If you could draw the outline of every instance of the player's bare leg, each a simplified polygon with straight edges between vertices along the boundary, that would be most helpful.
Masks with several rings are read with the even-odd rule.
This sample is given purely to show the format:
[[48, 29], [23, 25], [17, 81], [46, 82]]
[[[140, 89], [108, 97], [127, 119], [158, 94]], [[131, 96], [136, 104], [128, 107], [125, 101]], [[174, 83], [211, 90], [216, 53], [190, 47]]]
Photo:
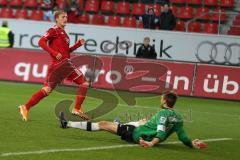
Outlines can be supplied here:
[[84, 82], [83, 84], [79, 85], [79, 87], [78, 92], [76, 97], [75, 106], [72, 111], [72, 115], [73, 114], [77, 116], [81, 116], [80, 117], [85, 120], [89, 120], [90, 119], [85, 113], [84, 115], [84, 111], [82, 109], [82, 105], [85, 99], [89, 84], [89, 82]]
[[72, 128], [76, 128], [88, 131], [101, 131], [101, 130], [110, 132], [111, 133], [116, 134], [117, 132], [118, 124], [117, 124], [113, 122], [105, 121], [95, 122], [97, 123], [83, 121], [81, 122], [75, 122], [69, 121], [67, 125], [67, 127]]
[[23, 121], [27, 121], [28, 119], [28, 115], [30, 108], [34, 106], [45, 97], [49, 95], [51, 93], [52, 89], [49, 87], [45, 87], [41, 88], [38, 92], [34, 93], [27, 103], [25, 105], [21, 105], [18, 107], [19, 111], [20, 114], [23, 120]]
[[[61, 128], [75, 128], [88, 131], [102, 131], [100, 130], [111, 132], [109, 133], [117, 134], [118, 126], [120, 124], [113, 122], [105, 121], [95, 122], [97, 123], [83, 121], [81, 122], [77, 122], [67, 121], [64, 116], [64, 113], [62, 112], [60, 112], [59, 119], [61, 124]], [[140, 127], [138, 126], [143, 125], [147, 122], [146, 121], [145, 119], [137, 121], [126, 123], [126, 124], [135, 126], [136, 127]]]
[[115, 134], [117, 133], [118, 124], [117, 124], [113, 122], [105, 121], [102, 121], [98, 122], [98, 123], [100, 130], [108, 131], [109, 132]]
[[102, 130], [107, 131], [111, 133], [116, 134], [117, 132], [118, 124], [117, 124], [113, 122], [104, 121], [96, 122], [96, 123], [84, 121], [80, 122], [76, 122], [68, 121], [65, 119], [64, 114], [63, 112], [60, 112], [59, 118], [61, 125], [62, 128], [75, 128], [88, 131], [98, 131]]

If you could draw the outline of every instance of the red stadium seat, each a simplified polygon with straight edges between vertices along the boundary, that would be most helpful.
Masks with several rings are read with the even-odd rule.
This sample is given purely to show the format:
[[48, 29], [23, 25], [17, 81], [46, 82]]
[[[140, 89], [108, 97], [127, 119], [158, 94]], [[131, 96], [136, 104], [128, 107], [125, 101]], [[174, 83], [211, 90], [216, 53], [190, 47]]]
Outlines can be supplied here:
[[22, 5], [22, 0], [11, 0], [9, 4], [11, 6], [17, 7], [21, 7]]
[[151, 7], [153, 7], [155, 15], [160, 16], [161, 12], [161, 8], [160, 4], [155, 4]]
[[[84, 0], [78, 0], [79, 4], [81, 9], [83, 9], [84, 4]], [[64, 1], [66, 0], [62, 0]]]
[[238, 27], [231, 27], [229, 31], [228, 30], [228, 35], [240, 35], [240, 28]]
[[236, 16], [235, 19], [240, 20], [240, 14]]
[[99, 10], [99, 4], [100, 6], [99, 0], [87, 0], [86, 3], [85, 7], [85, 11], [90, 12], [97, 13]]
[[29, 18], [33, 20], [38, 20], [39, 21], [43, 20], [43, 11], [39, 9], [37, 10], [33, 10], [31, 13], [30, 17]]
[[199, 8], [197, 8], [196, 11], [196, 16], [194, 17], [200, 17], [197, 19], [202, 20], [209, 20], [209, 15], [210, 17], [209, 11], [211, 11], [207, 8], [203, 7]]
[[17, 9], [15, 14], [15, 18], [22, 19], [27, 19], [28, 17], [28, 11], [25, 9]]
[[44, 9], [52, 9], [52, 7], [54, 3], [54, 1], [52, 0], [39, 0], [39, 6]]
[[0, 6], [6, 6], [8, 2], [6, 1], [8, 0], [0, 0]]
[[170, 0], [171, 3], [176, 4], [185, 4], [186, 0]]
[[189, 19], [193, 18], [193, 8], [188, 6], [186, 7], [181, 7], [180, 10], [179, 16], [177, 15], [179, 18], [185, 19]]
[[190, 24], [189, 22], [188, 28], [188, 32], [201, 32], [201, 23], [199, 22], [191, 22]]
[[94, 15], [93, 15], [92, 19], [91, 24], [96, 25], [104, 25], [105, 23], [104, 16], [100, 14], [96, 14]]
[[[56, 0], [56, 2], [57, 6], [61, 9], [64, 9], [65, 3], [66, 3], [65, 0]], [[82, 7], [81, 4], [80, 7]]]
[[[67, 0], [56, 0], [56, 2], [57, 6], [61, 9], [65, 9], [64, 8], [66, 1]], [[79, 3], [80, 7], [80, 9], [83, 9], [84, 4], [84, 0], [78, 0], [77, 2]], [[35, 1], [37, 0], [33, 0]]]
[[233, 22], [233, 25], [236, 25], [240, 26], [240, 20], [235, 19]]
[[159, 4], [152, 4], [154, 5], [150, 4], [152, 5], [146, 5], [146, 8], [153, 8], [154, 10], [155, 15], [160, 16], [161, 12], [161, 5]]
[[[155, 15], [160, 16], [161, 12], [161, 5], [156, 3], [157, 4], [154, 4], [146, 5], [145, 8], [153, 8], [154, 10]], [[175, 7], [175, 6], [174, 5], [174, 7]]]
[[137, 27], [139, 28], [143, 28], [143, 22], [142, 21], [138, 21], [138, 26]]
[[123, 26], [122, 24], [123, 27], [136, 28], [137, 27], [137, 23], [135, 17], [125, 17], [123, 21]]
[[3, 18], [13, 18], [14, 17], [13, 13], [13, 10], [10, 8], [2, 8], [0, 12], [0, 17]]
[[113, 15], [114, 16], [109, 16], [108, 21], [108, 25], [111, 26], [116, 26], [114, 27], [118, 26], [121, 26], [121, 18], [119, 16]]
[[184, 21], [178, 21], [180, 20], [176, 21], [176, 27], [173, 29], [176, 31], [185, 31], [185, 25]]
[[114, 2], [111, 0], [105, 0], [103, 1], [102, 1], [101, 5], [101, 9], [102, 13], [113, 13], [114, 11]]
[[79, 23], [88, 24], [90, 20], [89, 15], [90, 14], [84, 13], [79, 17]]
[[[221, 22], [225, 22], [227, 20], [227, 16], [224, 9], [218, 8], [219, 9], [214, 9], [214, 12], [216, 13], [212, 14], [211, 19], [213, 21], [219, 22], [217, 21], [219, 21], [219, 17]], [[220, 18], [219, 16], [220, 14]]]
[[191, 0], [187, 1], [188, 4], [195, 5], [202, 5], [202, 0]]
[[79, 18], [78, 11], [76, 10], [70, 10], [72, 11], [68, 12], [68, 22], [71, 23], [79, 23]]
[[240, 36], [240, 31], [230, 30], [228, 31], [228, 35]]
[[215, 6], [215, 8], [218, 4], [218, 0], [203, 0], [203, 4], [207, 6]]
[[125, 15], [130, 14], [130, 4], [129, 3], [124, 1], [121, 1], [117, 3], [117, 9], [116, 13], [119, 14], [124, 14]]
[[234, 6], [234, 2], [235, 4], [234, 0], [221, 0], [220, 6], [223, 7], [233, 8]]
[[169, 9], [171, 9], [173, 14], [176, 16], [178, 15], [178, 8], [175, 6], [171, 6], [171, 8]]
[[139, 15], [137, 16], [145, 14], [145, 5], [142, 3], [134, 3], [132, 7], [133, 7], [132, 14], [135, 15]]
[[206, 33], [213, 34], [217, 34], [218, 32], [218, 25], [214, 23], [207, 23], [203, 25], [203, 32]]
[[32, 8], [36, 8], [38, 6], [38, 2], [35, 0], [25, 0], [24, 5], [26, 7]]

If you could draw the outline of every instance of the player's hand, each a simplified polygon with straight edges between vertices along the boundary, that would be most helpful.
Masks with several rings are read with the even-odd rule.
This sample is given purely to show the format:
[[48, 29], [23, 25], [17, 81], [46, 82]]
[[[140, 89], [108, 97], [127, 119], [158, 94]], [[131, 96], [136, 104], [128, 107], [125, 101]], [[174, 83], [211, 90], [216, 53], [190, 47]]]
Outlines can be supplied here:
[[142, 138], [140, 138], [139, 143], [139, 144], [145, 148], [153, 147], [155, 145], [151, 142], [146, 141]]
[[84, 39], [80, 39], [79, 41], [78, 39], [78, 43], [81, 43], [82, 46], [85, 42], [85, 40]]
[[192, 144], [195, 149], [203, 149], [207, 147], [207, 144], [199, 140], [200, 139], [196, 139], [192, 141]]
[[62, 54], [60, 53], [59, 52], [56, 56], [57, 61], [58, 60], [61, 60], [62, 58]]

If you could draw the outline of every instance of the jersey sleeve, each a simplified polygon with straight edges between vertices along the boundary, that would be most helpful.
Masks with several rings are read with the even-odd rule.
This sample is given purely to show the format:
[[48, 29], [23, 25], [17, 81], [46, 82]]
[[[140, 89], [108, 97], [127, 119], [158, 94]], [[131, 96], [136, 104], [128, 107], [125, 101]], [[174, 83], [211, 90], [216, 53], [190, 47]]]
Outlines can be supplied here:
[[74, 44], [74, 45], [69, 48], [70, 52], [72, 52], [84, 44], [81, 43], [81, 41], [78, 41], [78, 42]]
[[187, 135], [182, 125], [177, 131], [177, 133], [176, 131], [179, 140], [185, 145], [192, 148], [193, 146], [192, 145], [192, 141], [191, 140]]
[[156, 137], [160, 139], [162, 141], [164, 141], [165, 140], [167, 136], [166, 129], [167, 121], [167, 117], [165, 115], [161, 114], [160, 114], [158, 119], [157, 120], [157, 133]]
[[56, 56], [58, 53], [58, 52], [54, 50], [50, 47], [49, 48], [48, 42], [53, 39], [57, 36], [56, 31], [52, 28], [50, 28], [40, 39], [38, 43], [41, 48], [49, 53], [51, 56], [56, 57]]
[[54, 28], [50, 28], [42, 37], [49, 41], [57, 37], [57, 34], [55, 29]]

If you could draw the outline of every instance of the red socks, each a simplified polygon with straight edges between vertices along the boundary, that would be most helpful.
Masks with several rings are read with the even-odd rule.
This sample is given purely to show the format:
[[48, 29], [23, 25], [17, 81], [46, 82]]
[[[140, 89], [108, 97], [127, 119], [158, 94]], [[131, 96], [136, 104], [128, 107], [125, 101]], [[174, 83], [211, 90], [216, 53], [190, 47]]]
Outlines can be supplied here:
[[80, 110], [81, 108], [81, 106], [85, 98], [87, 91], [88, 87], [86, 86], [80, 86], [77, 93], [75, 105], [75, 109]]
[[46, 92], [45, 91], [41, 89], [42, 90], [40, 90], [34, 94], [32, 96], [28, 102], [27, 102], [26, 106], [27, 110], [28, 110], [35, 105], [42, 99], [47, 96]]
[[[28, 101], [26, 105], [26, 109], [28, 110], [38, 103], [41, 100], [48, 95], [46, 93], [45, 91], [41, 89], [42, 90], [40, 90], [34, 94], [32, 96], [29, 101]], [[81, 106], [85, 98], [87, 92], [87, 88], [89, 87], [86, 86], [80, 86], [78, 90], [76, 98], [75, 109], [81, 110]]]

